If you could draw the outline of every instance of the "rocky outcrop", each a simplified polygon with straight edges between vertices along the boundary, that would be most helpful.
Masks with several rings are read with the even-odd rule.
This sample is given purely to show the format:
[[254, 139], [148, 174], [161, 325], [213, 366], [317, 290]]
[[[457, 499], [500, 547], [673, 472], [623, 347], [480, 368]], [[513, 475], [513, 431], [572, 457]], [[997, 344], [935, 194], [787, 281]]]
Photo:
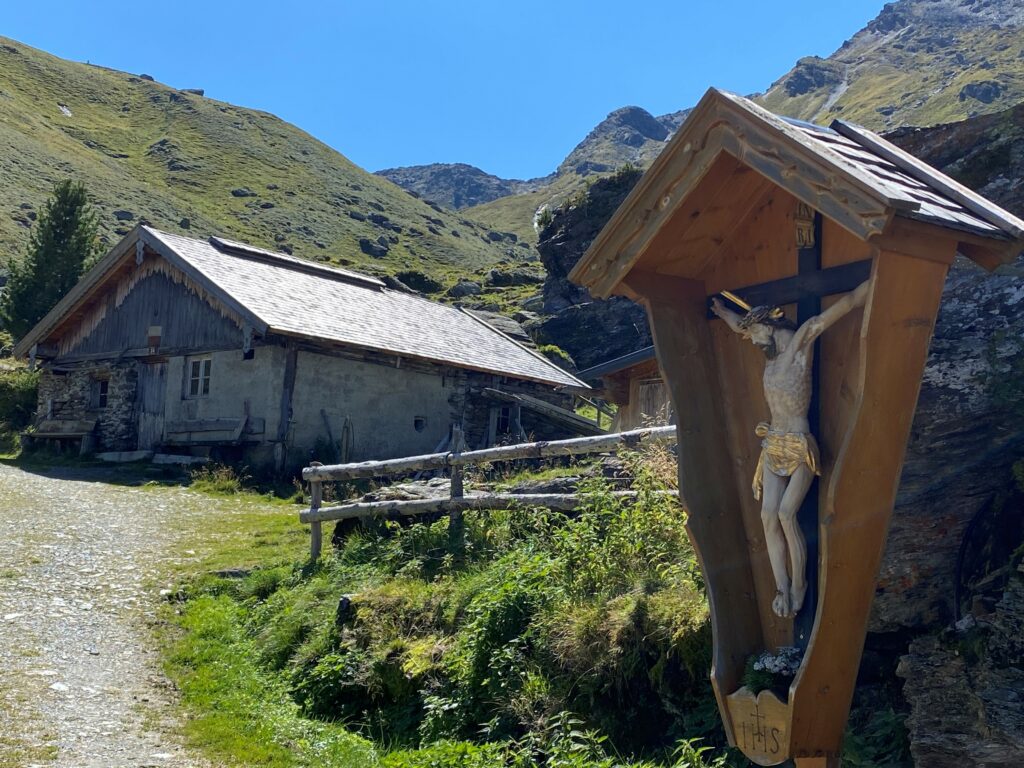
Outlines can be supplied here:
[[581, 176], [597, 173], [613, 171], [627, 163], [643, 167], [649, 165], [660, 152], [674, 128], [670, 127], [673, 119], [669, 116], [668, 124], [638, 106], [627, 106], [612, 112], [581, 141], [558, 167], [555, 175], [575, 174]]
[[1011, 483], [1011, 464], [1024, 453], [1024, 420], [1014, 407], [1017, 394], [1024, 395], [1024, 383], [1004, 377], [1004, 362], [1021, 353], [1019, 340], [1024, 333], [1024, 269], [1018, 267], [993, 276], [969, 263], [957, 263], [949, 274], [921, 389], [873, 609], [871, 630], [880, 631], [937, 626], [950, 621], [957, 616], [956, 586], [960, 581], [962, 543], [969, 528], [993, 513], [993, 498]]
[[541, 234], [538, 250], [547, 273], [543, 291], [543, 319], [529, 323], [527, 329], [540, 344], [554, 344], [569, 353], [580, 370], [652, 344], [644, 310], [637, 304], [621, 297], [604, 300], [593, 300], [587, 291], [568, 280], [568, 274], [642, 174], [636, 170], [619, 173], [595, 183], [584, 200], [577, 205], [557, 210], [551, 223]]
[[993, 614], [975, 619], [971, 617], [941, 634], [925, 636], [914, 641], [900, 663], [897, 674], [905, 680], [904, 693], [911, 707], [907, 720], [912, 752], [916, 765], [929, 768], [960, 768], [964, 766], [984, 766], [988, 768], [1016, 768], [1024, 764], [1024, 643], [1021, 639], [1024, 628], [1024, 573], [1017, 572]]
[[414, 195], [434, 202], [449, 209], [456, 210], [489, 202], [502, 197], [531, 191], [548, 179], [537, 179], [529, 181], [500, 178], [471, 165], [460, 163], [448, 164], [438, 163], [433, 164], [393, 168], [376, 171], [377, 175], [383, 176]]
[[877, 17], [826, 58], [808, 57], [800, 59], [792, 70], [774, 82], [758, 101], [774, 112], [826, 125], [836, 118], [852, 121], [876, 130], [909, 125], [931, 125], [944, 120], [954, 120], [1003, 109], [1024, 99], [1024, 59], [1020, 55], [1020, 36], [1024, 21], [1024, 6], [1017, 0], [899, 0], [886, 4]]

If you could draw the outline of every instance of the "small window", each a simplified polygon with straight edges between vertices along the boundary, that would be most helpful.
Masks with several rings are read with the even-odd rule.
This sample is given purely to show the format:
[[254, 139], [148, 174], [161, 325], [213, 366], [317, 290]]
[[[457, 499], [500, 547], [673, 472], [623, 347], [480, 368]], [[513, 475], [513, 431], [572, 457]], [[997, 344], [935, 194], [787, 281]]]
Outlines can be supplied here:
[[208, 395], [210, 390], [210, 381], [212, 360], [209, 358], [200, 358], [188, 360], [187, 374], [186, 393], [188, 397], [198, 397]]
[[425, 417], [420, 416], [416, 416], [414, 419], [414, 427], [415, 431], [420, 432], [424, 431], [426, 425], [426, 421]]
[[104, 378], [102, 379], [93, 379], [91, 387], [91, 408], [95, 410], [107, 408], [108, 400], [109, 380]]
[[496, 431], [498, 435], [506, 434], [511, 431], [511, 408], [508, 406], [502, 406], [499, 411], [497, 420]]

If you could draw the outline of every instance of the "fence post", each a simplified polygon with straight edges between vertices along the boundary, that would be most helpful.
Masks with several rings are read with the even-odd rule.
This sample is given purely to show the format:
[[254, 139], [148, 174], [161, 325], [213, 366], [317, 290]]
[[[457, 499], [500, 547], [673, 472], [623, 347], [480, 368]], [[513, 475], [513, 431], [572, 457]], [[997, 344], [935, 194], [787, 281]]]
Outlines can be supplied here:
[[[465, 544], [463, 510], [451, 509], [449, 513], [449, 544], [455, 561], [461, 563], [464, 558]], [[463, 468], [461, 464], [452, 464], [450, 475], [450, 499], [464, 498], [463, 476]], [[456, 457], [463, 451], [463, 436], [461, 426], [456, 424], [452, 426], [451, 447], [451, 454]]]
[[[322, 543], [322, 526], [321, 522], [317, 521], [311, 523], [311, 540], [310, 544], [311, 550], [311, 563], [316, 563], [319, 559], [321, 553]], [[310, 491], [311, 495], [310, 504], [310, 512], [320, 509], [322, 502], [322, 482], [319, 480], [310, 480]], [[313, 461], [309, 466], [323, 466], [320, 462]]]

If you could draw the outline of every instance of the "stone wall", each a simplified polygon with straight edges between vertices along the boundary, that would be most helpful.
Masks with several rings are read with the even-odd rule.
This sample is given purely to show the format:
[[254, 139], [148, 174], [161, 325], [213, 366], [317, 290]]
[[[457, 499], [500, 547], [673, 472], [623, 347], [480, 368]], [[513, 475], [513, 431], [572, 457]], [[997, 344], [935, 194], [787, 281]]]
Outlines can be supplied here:
[[[53, 369], [45, 366], [41, 373], [39, 385], [38, 416], [43, 417], [52, 414], [53, 418], [76, 420], [97, 420], [97, 449], [117, 451], [134, 449], [137, 437], [135, 402], [137, 371], [135, 362], [113, 363], [83, 363], [72, 368]], [[108, 382], [106, 407], [97, 408], [94, 398], [94, 382], [105, 378]]]

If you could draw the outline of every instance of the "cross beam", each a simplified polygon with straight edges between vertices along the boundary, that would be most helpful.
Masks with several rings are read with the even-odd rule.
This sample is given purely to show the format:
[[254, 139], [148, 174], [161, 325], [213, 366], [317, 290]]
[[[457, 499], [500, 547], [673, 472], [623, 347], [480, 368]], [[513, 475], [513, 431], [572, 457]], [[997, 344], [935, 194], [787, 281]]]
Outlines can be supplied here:
[[[752, 306], [782, 306], [807, 300], [852, 291], [870, 277], [872, 259], [865, 259], [821, 270], [819, 260], [813, 268], [810, 264], [800, 264], [798, 275], [730, 290]], [[708, 317], [715, 317], [710, 311], [710, 296]], [[798, 322], [802, 322], [807, 318], [798, 318]], [[800, 251], [808, 251], [813, 249], [800, 249]]]

